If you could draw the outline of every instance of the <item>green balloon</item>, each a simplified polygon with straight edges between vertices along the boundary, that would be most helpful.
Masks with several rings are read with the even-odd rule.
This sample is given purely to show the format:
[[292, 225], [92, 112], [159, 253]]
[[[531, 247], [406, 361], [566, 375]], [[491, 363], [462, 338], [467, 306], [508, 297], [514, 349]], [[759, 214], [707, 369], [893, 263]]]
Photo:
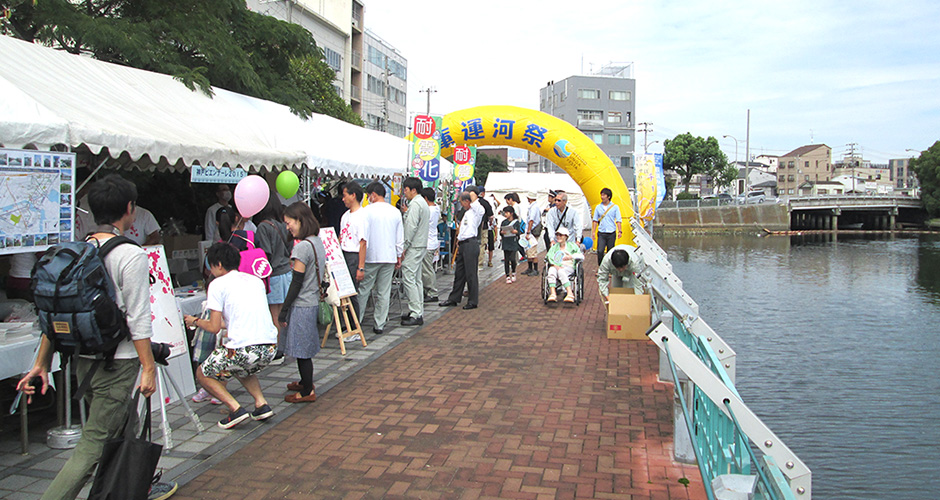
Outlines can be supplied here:
[[291, 171], [283, 171], [278, 176], [276, 180], [276, 188], [279, 194], [286, 199], [293, 197], [297, 192], [299, 188], [299, 179], [297, 175]]

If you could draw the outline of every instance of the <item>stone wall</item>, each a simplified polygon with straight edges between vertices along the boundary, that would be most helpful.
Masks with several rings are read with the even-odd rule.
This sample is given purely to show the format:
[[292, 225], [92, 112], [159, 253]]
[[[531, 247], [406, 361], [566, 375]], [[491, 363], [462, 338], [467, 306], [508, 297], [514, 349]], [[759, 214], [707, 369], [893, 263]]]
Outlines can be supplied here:
[[767, 203], [762, 204], [734, 205], [715, 207], [675, 208], [657, 210], [656, 217], [654, 221], [655, 229], [659, 231], [743, 231], [767, 229], [773, 231], [786, 231], [789, 226], [789, 216], [786, 205]]

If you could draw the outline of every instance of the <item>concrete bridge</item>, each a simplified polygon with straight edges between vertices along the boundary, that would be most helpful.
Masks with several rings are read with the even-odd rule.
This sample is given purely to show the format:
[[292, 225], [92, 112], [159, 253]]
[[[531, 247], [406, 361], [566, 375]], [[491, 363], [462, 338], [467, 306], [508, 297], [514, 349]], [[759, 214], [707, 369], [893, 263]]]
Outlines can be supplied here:
[[664, 202], [657, 212], [655, 223], [657, 228], [668, 231], [751, 230], [757, 228], [775, 231], [798, 230], [888, 230], [922, 225], [925, 216], [919, 199], [901, 196], [848, 196], [793, 197], [770, 200], [764, 203], [742, 205], [729, 201], [714, 199]]

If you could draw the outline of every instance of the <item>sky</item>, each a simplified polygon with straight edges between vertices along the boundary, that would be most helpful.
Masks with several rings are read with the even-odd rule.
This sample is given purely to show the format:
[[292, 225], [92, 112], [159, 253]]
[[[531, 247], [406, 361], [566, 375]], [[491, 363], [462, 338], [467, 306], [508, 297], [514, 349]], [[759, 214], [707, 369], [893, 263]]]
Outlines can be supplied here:
[[[365, 0], [364, 25], [401, 52], [408, 65], [408, 112], [425, 112], [428, 95], [418, 90], [431, 87], [431, 114], [441, 114], [481, 105], [503, 104], [538, 109], [539, 91], [549, 81], [590, 73], [611, 62], [633, 62], [636, 82], [636, 123], [652, 122], [649, 152], [661, 152], [662, 141], [683, 133], [716, 138], [730, 159], [735, 157], [735, 138], [740, 161], [746, 159], [747, 115], [750, 109], [750, 155], [781, 155], [806, 144], [830, 145], [834, 160], [839, 160], [853, 142], [864, 158], [877, 164], [918, 154], [940, 138], [940, 2], [933, 0], [875, 1], [681, 1], [594, 0], [578, 2], [551, 0], [478, 0], [471, 2], [416, 0]], [[642, 149], [642, 132], [634, 142]]]

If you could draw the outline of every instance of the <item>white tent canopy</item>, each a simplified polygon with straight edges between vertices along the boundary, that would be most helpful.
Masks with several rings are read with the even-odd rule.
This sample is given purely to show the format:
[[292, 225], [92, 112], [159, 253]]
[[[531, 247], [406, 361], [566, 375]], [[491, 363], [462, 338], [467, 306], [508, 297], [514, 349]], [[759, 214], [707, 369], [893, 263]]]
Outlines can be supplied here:
[[387, 176], [406, 171], [409, 141], [380, 132], [364, 129], [330, 117], [316, 114], [307, 121], [291, 113], [287, 106], [215, 88], [213, 97], [188, 89], [170, 76], [117, 65], [71, 54], [0, 35], [0, 142], [4, 147], [20, 148], [29, 144], [44, 150], [57, 143], [74, 148], [84, 146], [97, 155], [105, 147], [113, 158], [126, 157], [134, 163], [147, 155], [149, 162], [161, 167], [189, 166], [195, 163], [259, 169], [308, 166], [329, 173], [356, 176]]
[[568, 196], [568, 206], [579, 211], [582, 217], [582, 228], [590, 230], [591, 209], [578, 184], [568, 174], [511, 172], [490, 172], [487, 177], [485, 185], [487, 196], [493, 195], [500, 203], [504, 203], [504, 195], [513, 192], [517, 193], [524, 208], [521, 213], [525, 215], [528, 205], [525, 193], [532, 191], [537, 195], [537, 205], [544, 209], [547, 205], [548, 190], [564, 190]]

